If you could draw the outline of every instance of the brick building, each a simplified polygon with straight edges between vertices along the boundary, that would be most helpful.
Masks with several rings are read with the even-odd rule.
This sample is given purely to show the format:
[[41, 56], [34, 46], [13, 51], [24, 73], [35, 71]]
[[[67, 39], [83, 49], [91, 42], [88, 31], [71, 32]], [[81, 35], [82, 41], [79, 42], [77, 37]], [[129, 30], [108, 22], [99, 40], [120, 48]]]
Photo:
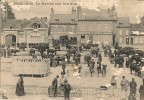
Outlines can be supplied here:
[[129, 18], [127, 17], [119, 17], [117, 18], [116, 31], [116, 39], [115, 37], [116, 42], [120, 44], [121, 45], [128, 45], [132, 42], [130, 42], [131, 40], [130, 36], [131, 32], [131, 26], [129, 20]]
[[63, 36], [67, 35], [69, 38], [70, 40], [73, 36], [74, 37], [76, 38], [77, 34], [77, 16], [76, 11], [73, 7], [70, 13], [68, 14], [56, 14], [55, 15], [54, 10], [52, 7], [51, 12], [49, 25], [50, 29], [50, 33], [49, 34], [52, 39], [59, 39], [61, 35], [62, 36]]
[[79, 46], [82, 43], [86, 43], [87, 41], [88, 40], [89, 40], [96, 43], [107, 43], [111, 45], [115, 44], [114, 43], [115, 26], [117, 19], [117, 15], [115, 9], [115, 7], [114, 7], [110, 9], [100, 9], [99, 11], [87, 9], [85, 8], [78, 7], [78, 34]]
[[40, 18], [34, 18], [30, 20], [15, 20], [7, 19], [7, 21], [4, 26], [3, 31], [1, 35], [1, 40], [2, 44], [12, 45], [14, 43], [26, 43], [28, 45], [30, 43], [47, 43], [48, 39], [47, 41], [48, 33], [48, 26], [46, 20], [46, 18], [38, 19]]
[[139, 23], [141, 24], [134, 24], [130, 25], [133, 26], [131, 28], [131, 32], [130, 36], [131, 40], [130, 44], [133, 45], [143, 45], [144, 43], [144, 23]]

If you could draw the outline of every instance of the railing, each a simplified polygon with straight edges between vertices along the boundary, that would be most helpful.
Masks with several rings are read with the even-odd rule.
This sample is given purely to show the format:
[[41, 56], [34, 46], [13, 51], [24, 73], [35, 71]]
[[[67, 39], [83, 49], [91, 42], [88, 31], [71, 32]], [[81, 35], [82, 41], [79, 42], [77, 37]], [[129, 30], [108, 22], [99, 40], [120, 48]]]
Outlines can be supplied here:
[[[95, 100], [99, 98], [103, 98], [105, 100], [110, 100], [112, 99], [110, 98], [115, 98], [111, 100], [115, 100], [120, 100], [121, 94], [121, 89], [119, 88], [116, 89], [114, 93], [115, 95], [116, 96], [112, 96], [112, 90], [110, 88], [106, 89], [94, 87], [84, 87], [73, 85], [72, 84], [72, 89], [70, 93], [70, 97], [81, 98], [83, 98], [83, 100], [92, 100], [96, 99]], [[36, 95], [48, 96], [52, 97], [52, 93], [52, 92], [53, 91], [49, 92], [48, 87], [44, 86], [23, 86], [25, 87], [25, 91], [26, 95], [30, 96], [31, 94], [31, 96]], [[7, 86], [1, 86], [1, 88], [7, 90], [5, 91], [9, 91], [4, 94], [6, 95], [15, 95], [15, 87], [17, 86], [11, 85]], [[58, 97], [63, 97], [63, 93], [61, 90], [61, 93], [59, 88], [58, 93]], [[139, 94], [137, 89], [136, 99], [137, 97], [138, 99], [136, 100], [139, 100]], [[49, 93], [50, 93], [51, 93], [50, 95]]]

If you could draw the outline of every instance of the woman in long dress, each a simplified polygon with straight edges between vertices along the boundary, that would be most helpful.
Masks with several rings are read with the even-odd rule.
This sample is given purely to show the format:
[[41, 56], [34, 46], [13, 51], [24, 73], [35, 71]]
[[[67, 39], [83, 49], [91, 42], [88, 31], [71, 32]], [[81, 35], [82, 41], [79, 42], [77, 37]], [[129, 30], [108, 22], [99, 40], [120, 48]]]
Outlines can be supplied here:
[[16, 88], [16, 95], [21, 96], [23, 96], [25, 94], [24, 89], [24, 84], [23, 77], [21, 75], [17, 83]]

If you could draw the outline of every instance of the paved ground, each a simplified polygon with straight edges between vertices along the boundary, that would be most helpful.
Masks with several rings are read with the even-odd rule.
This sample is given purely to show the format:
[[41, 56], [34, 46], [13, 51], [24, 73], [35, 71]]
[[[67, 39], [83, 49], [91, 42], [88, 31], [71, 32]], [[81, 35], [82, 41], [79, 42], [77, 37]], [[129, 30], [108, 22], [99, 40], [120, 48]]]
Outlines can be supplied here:
[[[132, 75], [129, 73], [129, 69], [125, 68], [114, 68], [114, 65], [109, 63], [109, 62], [108, 58], [104, 57], [103, 58], [103, 62], [104, 62], [108, 65], [107, 70], [107, 75], [104, 77], [100, 76], [98, 77], [96, 71], [93, 77], [90, 77], [90, 74], [88, 68], [83, 59], [81, 60], [82, 66], [83, 67], [81, 77], [75, 76], [75, 71], [74, 73], [72, 66], [71, 68], [71, 64], [67, 65], [66, 71], [67, 70], [69, 70], [70, 75], [66, 76], [68, 80], [71, 85], [75, 85], [81, 87], [83, 91], [83, 95], [81, 98], [73, 97], [72, 96], [72, 100], [120, 100], [120, 94], [121, 96], [120, 87], [120, 83], [122, 75], [126, 75], [126, 77], [130, 82], [132, 77], [134, 77], [138, 85], [138, 89], [137, 87], [138, 90], [141, 83], [142, 85], [142, 79], [134, 75]], [[61, 66], [55, 67], [50, 68], [51, 74], [47, 77], [42, 78], [24, 77], [24, 80], [25, 90], [27, 94], [25, 96], [19, 97], [15, 96], [15, 87], [17, 80], [18, 82], [18, 77], [14, 77], [11, 72], [13, 67], [12, 64], [12, 59], [17, 57], [14, 57], [10, 58], [2, 58], [1, 71], [1, 83], [2, 87], [1, 88], [6, 90], [6, 96], [9, 98], [13, 99], [32, 100], [30, 99], [37, 100], [63, 100], [63, 97], [52, 98], [47, 96], [47, 90], [48, 86], [50, 86], [53, 79], [57, 74], [60, 75], [61, 71], [62, 71]], [[113, 73], [117, 73], [118, 78], [117, 82], [118, 84], [118, 88], [116, 92], [116, 96], [115, 97], [111, 97], [107, 94], [111, 94], [111, 90], [103, 91], [97, 90], [95, 90], [101, 86], [105, 86], [106, 84], [110, 84], [111, 77]], [[19, 54], [18, 55], [19, 58], [24, 58], [27, 56], [19, 56], [22, 55], [26, 55], [29, 53], [24, 51]], [[139, 97], [139, 93], [137, 93], [137, 98]], [[58, 53], [64, 53], [62, 51]], [[82, 53], [83, 56], [86, 53]], [[97, 61], [97, 58], [95, 58], [95, 61]]]

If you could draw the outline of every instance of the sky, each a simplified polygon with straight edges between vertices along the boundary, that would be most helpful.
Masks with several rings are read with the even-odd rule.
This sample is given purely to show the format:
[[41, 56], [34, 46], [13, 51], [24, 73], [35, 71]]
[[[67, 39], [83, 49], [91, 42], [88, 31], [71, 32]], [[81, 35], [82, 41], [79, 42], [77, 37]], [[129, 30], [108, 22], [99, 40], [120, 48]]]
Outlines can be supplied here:
[[[12, 6], [14, 12], [17, 19], [29, 19], [36, 16], [39, 17], [49, 17], [50, 13], [50, 9], [53, 8], [55, 13], [70, 13], [72, 8], [73, 7], [77, 7], [78, 5], [82, 5], [80, 6], [88, 8], [90, 9], [94, 9], [98, 11], [99, 11], [99, 8], [109, 8], [113, 6], [113, 4], [116, 8], [118, 16], [123, 17], [129, 17], [131, 23], [139, 23], [139, 18], [142, 16], [144, 16], [144, 10], [143, 12], [144, 6], [144, 0], [5, 0], [6, 1]], [[62, 3], [75, 3], [72, 5], [65, 5]], [[42, 5], [42, 3], [47, 3], [46, 5]], [[27, 6], [26, 3], [29, 3]], [[53, 6], [52, 3], [55, 3]], [[74, 4], [77, 3], [77, 5]]]

